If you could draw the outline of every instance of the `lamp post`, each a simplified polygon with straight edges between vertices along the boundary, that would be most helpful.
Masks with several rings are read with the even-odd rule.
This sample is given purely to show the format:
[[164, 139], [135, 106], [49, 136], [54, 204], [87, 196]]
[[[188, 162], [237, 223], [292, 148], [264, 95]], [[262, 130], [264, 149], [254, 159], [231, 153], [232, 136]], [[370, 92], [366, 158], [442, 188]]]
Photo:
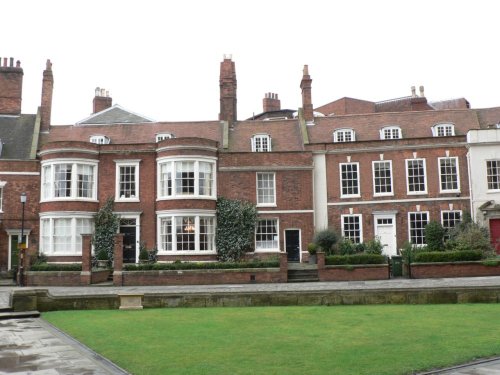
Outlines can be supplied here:
[[19, 256], [18, 279], [18, 284], [19, 286], [23, 286], [23, 279], [24, 251], [25, 247], [24, 242], [24, 224], [25, 204], [27, 199], [26, 194], [24, 191], [20, 196], [20, 201], [22, 205], [22, 209], [21, 230], [21, 237], [20, 241], [18, 241], [19, 252]]

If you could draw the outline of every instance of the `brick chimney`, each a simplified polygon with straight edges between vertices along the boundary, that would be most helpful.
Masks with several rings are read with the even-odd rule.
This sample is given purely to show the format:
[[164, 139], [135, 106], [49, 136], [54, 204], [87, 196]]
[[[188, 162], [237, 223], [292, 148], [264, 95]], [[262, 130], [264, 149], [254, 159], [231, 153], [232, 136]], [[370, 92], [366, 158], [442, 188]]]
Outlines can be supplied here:
[[21, 113], [22, 92], [23, 74], [23, 70], [19, 61], [17, 61], [14, 67], [14, 58], [0, 58], [0, 114], [13, 115], [20, 115]]
[[228, 121], [231, 127], [237, 120], [237, 97], [236, 93], [237, 89], [237, 84], [235, 68], [235, 64], [231, 59], [231, 55], [225, 56], [220, 68], [220, 107], [219, 120]]
[[274, 93], [266, 93], [264, 98], [263, 101], [263, 112], [278, 111], [281, 109], [280, 101], [278, 98], [278, 94]]
[[304, 119], [308, 122], [313, 122], [314, 118], [311, 92], [312, 84], [312, 80], [310, 77], [308, 70], [308, 65], [304, 65], [303, 76], [300, 85], [301, 90], [302, 88], [302, 106], [304, 115]]
[[95, 96], [93, 100], [93, 114], [100, 112], [112, 106], [112, 99], [109, 95], [109, 91], [108, 91], [103, 88], [96, 87], [95, 92]]
[[52, 62], [48, 59], [46, 63], [46, 68], [43, 73], [42, 89], [41, 102], [41, 126], [40, 130], [43, 132], [48, 132], [51, 124], [51, 114], [52, 100], [54, 80], [52, 70]]

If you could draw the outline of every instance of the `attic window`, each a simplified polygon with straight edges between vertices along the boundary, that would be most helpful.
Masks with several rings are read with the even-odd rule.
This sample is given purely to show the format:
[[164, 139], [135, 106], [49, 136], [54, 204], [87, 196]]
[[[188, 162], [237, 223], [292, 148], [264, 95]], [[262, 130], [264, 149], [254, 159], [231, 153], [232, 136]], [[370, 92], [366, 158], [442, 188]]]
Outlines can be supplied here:
[[355, 140], [355, 134], [354, 130], [349, 128], [344, 128], [346, 129], [336, 129], [333, 134], [333, 142], [337, 143], [344, 142], [354, 142]]
[[402, 134], [401, 129], [399, 126], [387, 126], [381, 129], [380, 130], [380, 139], [384, 140], [385, 139], [398, 139], [402, 138]]
[[156, 135], [156, 142], [159, 142], [166, 139], [171, 139], [176, 137], [171, 133], [159, 133], [157, 134]]
[[432, 133], [434, 137], [454, 136], [455, 134], [454, 129], [454, 125], [450, 123], [446, 123], [444, 124], [438, 124], [433, 126], [432, 129]]
[[106, 136], [102, 135], [95, 135], [90, 137], [90, 142], [96, 144], [109, 144], [110, 142], [110, 138]]
[[271, 138], [269, 135], [265, 134], [260, 134], [258, 135], [254, 135], [251, 140], [252, 152], [270, 152], [271, 150]]
[[279, 116], [277, 117], [270, 117], [263, 120], [266, 121], [272, 121], [285, 120], [288, 118], [284, 116]]

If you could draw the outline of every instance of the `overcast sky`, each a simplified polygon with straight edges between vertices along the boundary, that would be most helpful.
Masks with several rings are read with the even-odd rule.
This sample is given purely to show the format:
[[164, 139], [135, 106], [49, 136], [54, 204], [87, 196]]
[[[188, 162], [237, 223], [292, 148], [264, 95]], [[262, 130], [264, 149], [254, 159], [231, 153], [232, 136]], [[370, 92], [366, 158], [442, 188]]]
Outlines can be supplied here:
[[0, 56], [19, 59], [24, 70], [23, 113], [35, 113], [40, 101], [42, 75], [46, 59], [51, 58], [55, 80], [52, 117], [53, 124], [72, 124], [90, 115], [95, 88], [99, 86], [109, 90], [115, 104], [159, 121], [217, 120], [219, 108], [219, 67], [224, 55], [231, 54], [236, 66], [238, 85], [238, 119], [244, 119], [262, 111], [262, 99], [266, 92], [278, 93], [283, 108], [296, 109], [300, 106], [300, 83], [303, 65], [308, 64], [312, 80], [312, 97], [315, 108], [344, 96], [377, 101], [409, 95], [411, 85], [423, 85], [429, 101], [466, 97], [474, 108], [500, 106], [498, 2], [494, 1], [431, 0], [409, 1], [255, 0], [250, 1], [222, 0], [191, 0], [173, 1], [141, 0], [31, 1], [17, 0], [1, 2]]

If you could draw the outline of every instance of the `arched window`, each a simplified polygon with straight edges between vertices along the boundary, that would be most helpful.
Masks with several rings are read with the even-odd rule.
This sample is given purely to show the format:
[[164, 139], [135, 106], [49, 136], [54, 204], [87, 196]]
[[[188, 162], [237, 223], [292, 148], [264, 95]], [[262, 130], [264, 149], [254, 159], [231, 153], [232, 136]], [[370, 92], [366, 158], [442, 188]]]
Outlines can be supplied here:
[[454, 124], [448, 123], [440, 123], [442, 124], [437, 124], [432, 127], [432, 133], [434, 137], [454, 136], [455, 134], [454, 128]]
[[402, 138], [402, 134], [401, 129], [399, 126], [385, 126], [387, 127], [383, 127], [380, 131], [380, 139], [384, 140], [385, 139], [398, 139]]
[[355, 140], [355, 133], [353, 129], [348, 128], [344, 128], [342, 129], [336, 129], [333, 134], [333, 142], [337, 143], [338, 142], [354, 142]]

